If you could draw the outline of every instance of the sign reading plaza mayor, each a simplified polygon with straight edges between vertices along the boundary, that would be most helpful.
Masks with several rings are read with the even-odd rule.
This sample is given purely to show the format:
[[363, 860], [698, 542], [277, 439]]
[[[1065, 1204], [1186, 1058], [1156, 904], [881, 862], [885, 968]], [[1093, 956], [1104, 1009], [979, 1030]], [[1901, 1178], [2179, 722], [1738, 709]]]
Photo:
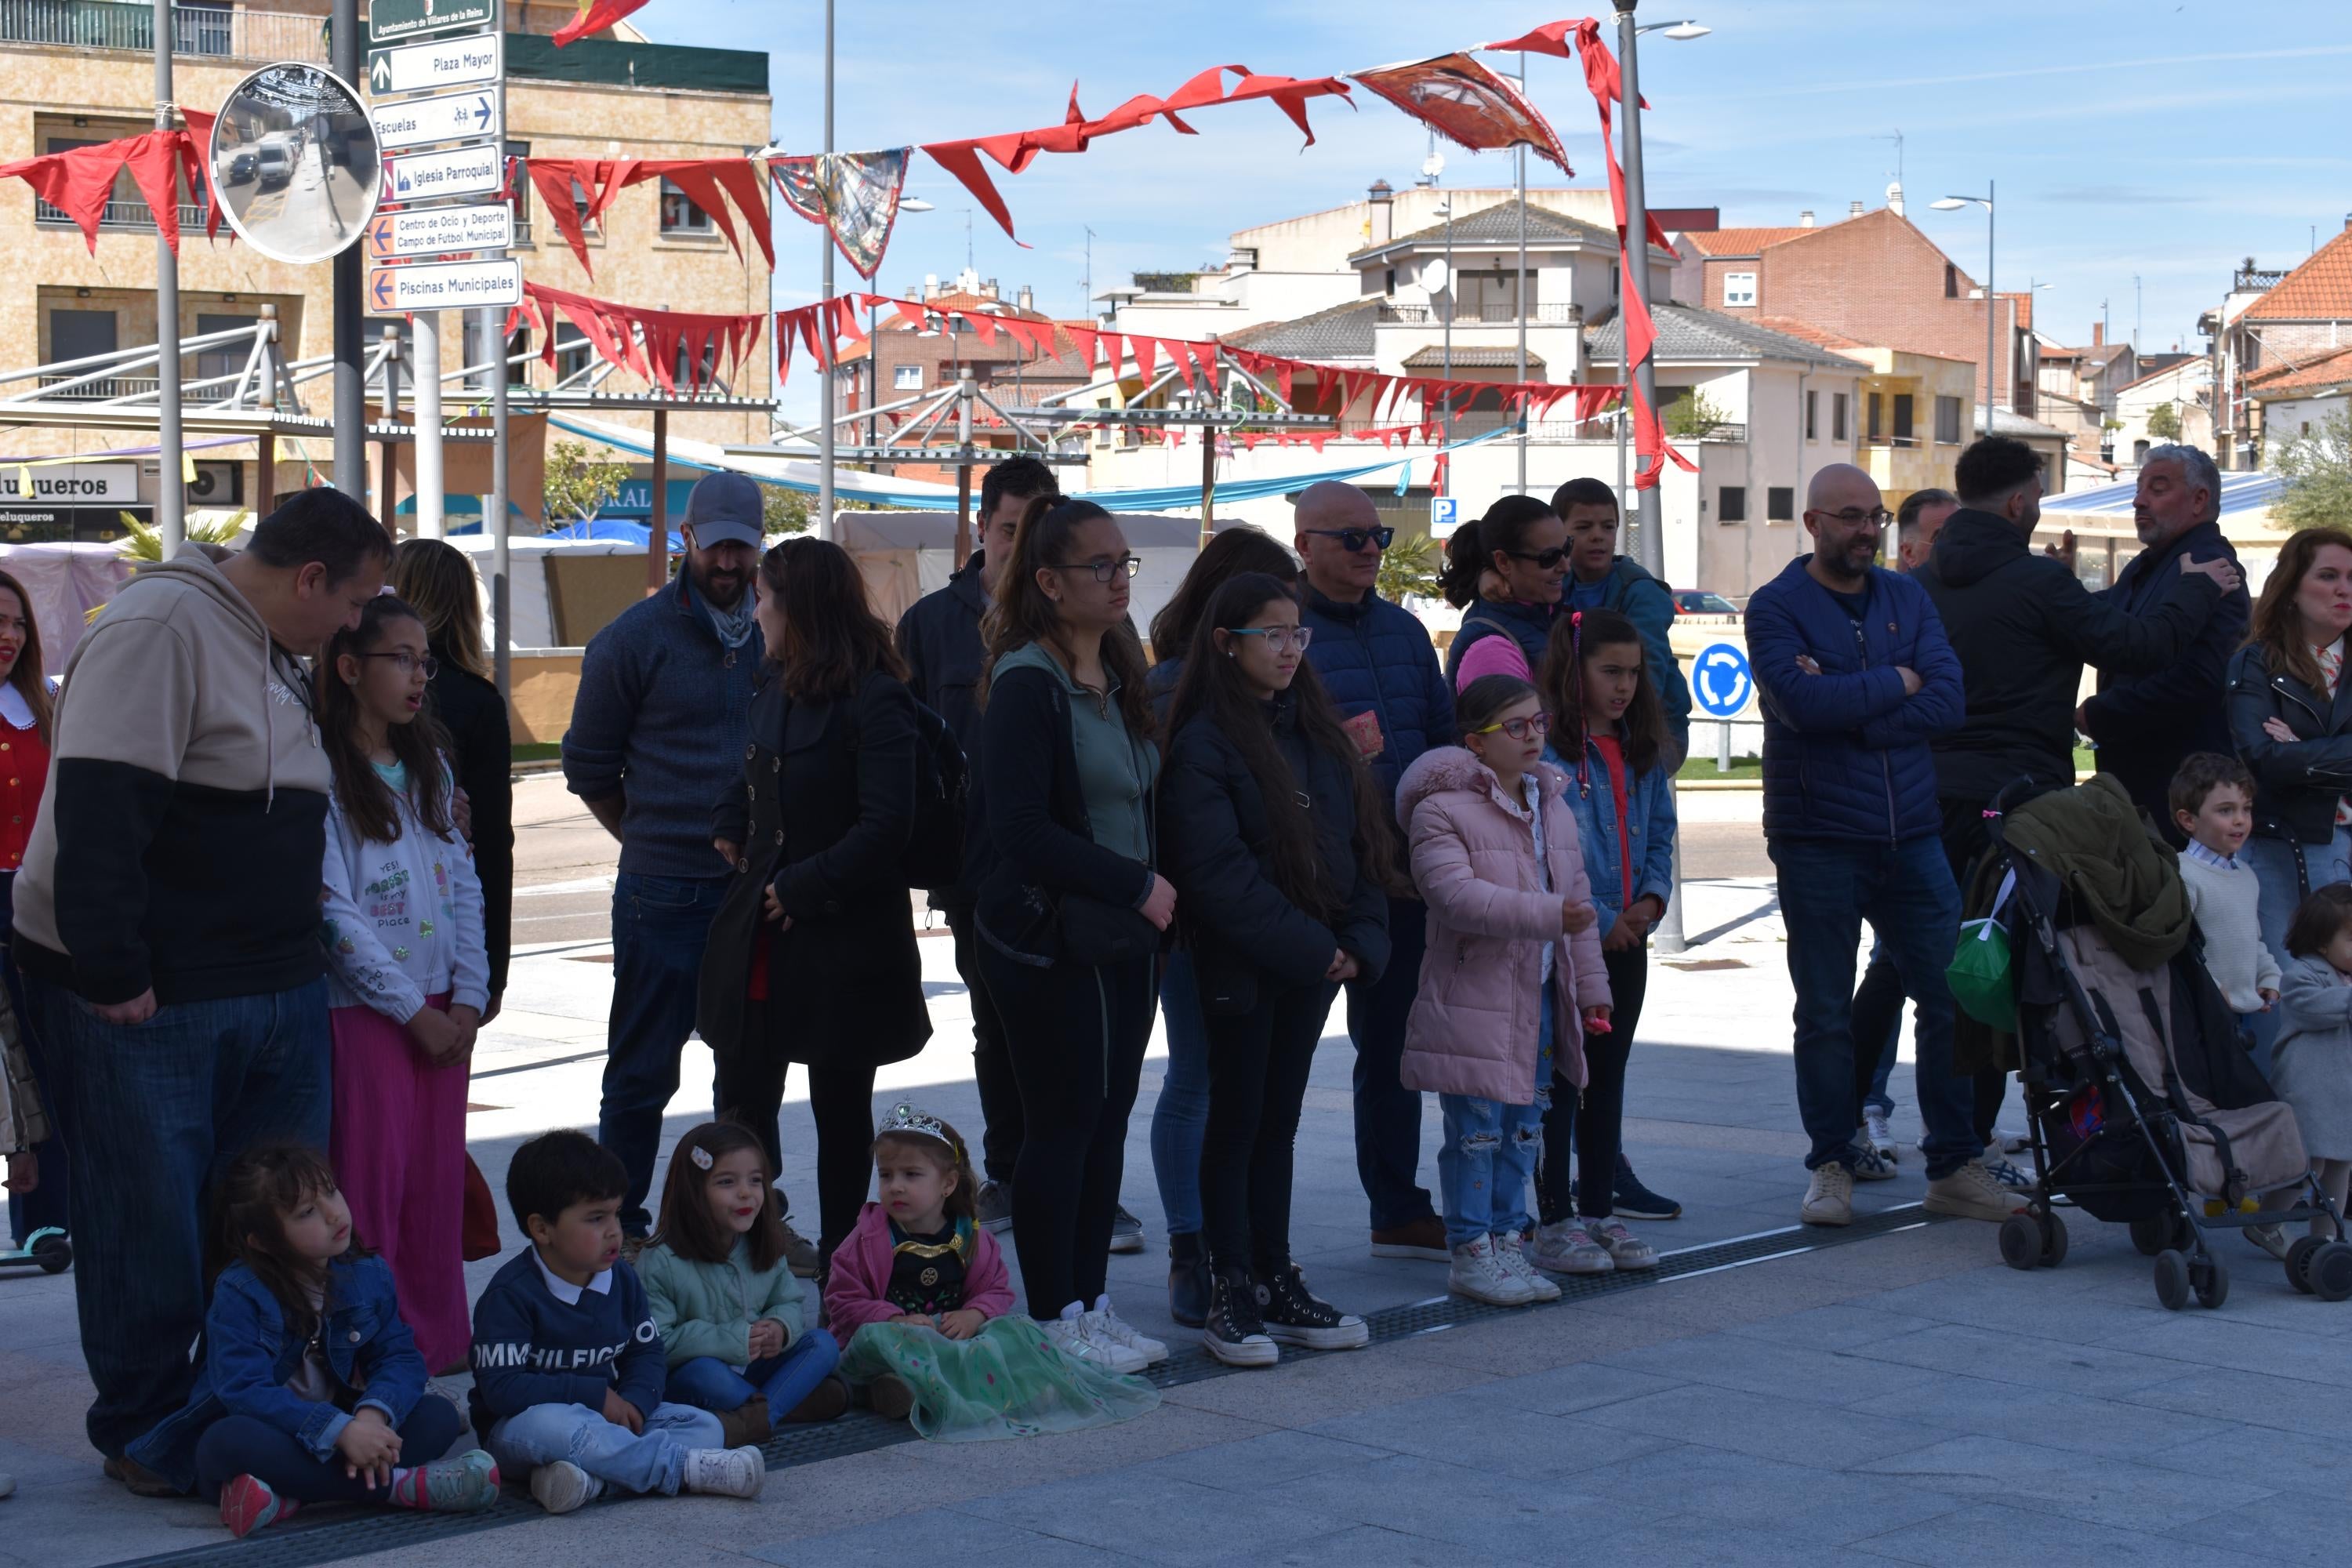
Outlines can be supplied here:
[[498, 81], [503, 75], [503, 34], [489, 32], [370, 51], [366, 85], [373, 95], [425, 91]]
[[368, 23], [371, 41], [383, 44], [460, 29], [485, 29], [496, 32], [499, 27], [499, 0], [372, 0]]

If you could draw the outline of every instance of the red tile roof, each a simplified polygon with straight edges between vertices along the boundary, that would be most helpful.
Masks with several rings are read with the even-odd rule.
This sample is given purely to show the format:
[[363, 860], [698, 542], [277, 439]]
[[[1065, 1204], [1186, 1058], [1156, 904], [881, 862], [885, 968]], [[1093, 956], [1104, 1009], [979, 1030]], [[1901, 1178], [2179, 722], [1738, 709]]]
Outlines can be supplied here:
[[2352, 224], [2342, 231], [2246, 310], [2245, 318], [2277, 320], [2352, 320]]
[[1682, 236], [1698, 254], [1709, 257], [1735, 257], [1757, 255], [1764, 248], [1819, 230], [1803, 226], [1725, 228], [1710, 232], [1690, 231]]
[[2352, 384], [2352, 347], [2347, 347], [2300, 365], [2276, 365], [2257, 373], [2248, 378], [2248, 388], [2258, 396], [2263, 396]]

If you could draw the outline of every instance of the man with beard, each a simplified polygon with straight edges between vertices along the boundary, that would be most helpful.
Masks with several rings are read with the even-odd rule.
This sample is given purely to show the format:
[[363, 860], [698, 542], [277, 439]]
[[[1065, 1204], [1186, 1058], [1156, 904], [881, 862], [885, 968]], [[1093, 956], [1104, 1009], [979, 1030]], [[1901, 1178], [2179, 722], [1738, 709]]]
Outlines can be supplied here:
[[[666, 1107], [677, 1088], [681, 1049], [695, 1026], [698, 980], [709, 926], [733, 870], [713, 848], [712, 805], [741, 783], [749, 707], [764, 653], [751, 589], [762, 542], [762, 505], [758, 485], [741, 475], [715, 471], [696, 483], [681, 529], [685, 565], [669, 587], [625, 611], [588, 643], [562, 759], [567, 786], [622, 846], [613, 905], [614, 982], [597, 1139], [625, 1165], [630, 1178], [621, 1214], [625, 1234], [642, 1237], [651, 1226], [646, 1205]], [[814, 1273], [814, 1247], [788, 1231], [788, 1257], [797, 1273]]]

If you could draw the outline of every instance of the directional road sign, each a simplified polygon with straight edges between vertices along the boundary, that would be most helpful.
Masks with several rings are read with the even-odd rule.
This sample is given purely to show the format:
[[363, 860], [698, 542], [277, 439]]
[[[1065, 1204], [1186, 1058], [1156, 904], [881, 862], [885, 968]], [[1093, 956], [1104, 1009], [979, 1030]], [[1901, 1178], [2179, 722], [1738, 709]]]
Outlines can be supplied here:
[[493, 87], [429, 97], [373, 102], [369, 112], [379, 145], [388, 151], [436, 142], [465, 141], [499, 141], [501, 132], [499, 95]]
[[404, 205], [444, 198], [497, 192], [504, 185], [504, 157], [501, 146], [483, 145], [399, 156], [387, 160], [388, 176], [383, 188], [383, 200]]
[[376, 261], [420, 256], [438, 256], [509, 248], [513, 239], [512, 207], [500, 203], [458, 206], [436, 206], [379, 215], [366, 231], [370, 258]]
[[382, 44], [459, 29], [487, 29], [495, 33], [499, 27], [499, 0], [373, 0], [370, 6], [369, 27], [371, 42]]
[[1701, 710], [1710, 718], [1729, 719], [1738, 716], [1748, 706], [1754, 693], [1754, 685], [1746, 651], [1736, 644], [1721, 642], [1705, 647], [1693, 661], [1692, 694]]
[[446, 38], [404, 47], [370, 51], [366, 86], [372, 96], [439, 89], [497, 81], [503, 74], [503, 34], [494, 32]]
[[380, 268], [371, 273], [365, 292], [369, 310], [377, 313], [519, 305], [522, 298], [521, 261], [512, 258], [444, 264], [420, 264]]

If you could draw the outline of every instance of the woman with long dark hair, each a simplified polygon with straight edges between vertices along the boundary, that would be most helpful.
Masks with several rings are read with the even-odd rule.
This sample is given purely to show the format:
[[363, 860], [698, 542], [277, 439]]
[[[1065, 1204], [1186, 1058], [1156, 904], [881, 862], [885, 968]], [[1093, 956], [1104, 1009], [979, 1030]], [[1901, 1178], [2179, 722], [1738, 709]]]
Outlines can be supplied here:
[[805, 1065], [817, 1134], [821, 1268], [855, 1226], [867, 1189], [876, 1069], [917, 1055], [929, 1037], [904, 859], [916, 818], [919, 736], [916, 713], [888, 629], [869, 607], [862, 577], [847, 553], [833, 542], [801, 537], [769, 549], [758, 566], [756, 610], [768, 662], [751, 707], [743, 781], [714, 811], [714, 845], [737, 871], [712, 925], [699, 985], [698, 1028], [717, 1058], [718, 1115], [740, 1121], [759, 1136], [772, 1172], [782, 1169], [777, 1121], [789, 1063]]
[[[1202, 1235], [1200, 1160], [1209, 1106], [1208, 1048], [1190, 948], [1181, 944], [1168, 955], [1161, 973], [1160, 1000], [1168, 1055], [1151, 1125], [1153, 1168], [1170, 1237], [1170, 1315], [1181, 1326], [1200, 1329], [1206, 1320], [1212, 1276]], [[1244, 523], [1221, 531], [1201, 551], [1172, 597], [1150, 624], [1155, 661], [1148, 679], [1154, 717], [1163, 733], [1172, 734], [1168, 717], [1193, 635], [1216, 591], [1244, 573], [1266, 574], [1295, 595], [1300, 567], [1287, 548], [1262, 531]]]
[[1118, 1319], [1107, 1290], [1107, 1262], [1128, 1125], [1151, 1026], [1160, 945], [1175, 910], [1176, 892], [1156, 868], [1152, 800], [1159, 770], [1142, 648], [1128, 625], [1129, 581], [1138, 565], [1112, 516], [1092, 502], [1038, 497], [1024, 511], [983, 633], [992, 664], [984, 684], [979, 793], [973, 804], [981, 958], [991, 997], [1003, 1016], [1024, 1112], [1024, 1137], [1014, 1179], [1014, 1236], [1031, 1312], [1065, 1352], [1118, 1372], [1138, 1372], [1168, 1352]]
[[[1507, 674], [1528, 681], [1545, 653], [1569, 569], [1568, 529], [1548, 502], [1531, 496], [1509, 495], [1499, 498], [1477, 521], [1460, 526], [1446, 544], [1446, 566], [1440, 581], [1446, 602], [1465, 612], [1447, 655], [1447, 676], [1456, 691], [1485, 674]], [[1494, 574], [1496, 598], [1480, 595], [1482, 576]]]
[[[12, 574], [0, 571], [0, 797], [5, 797], [5, 812], [0, 812], [0, 984], [4, 982], [37, 1079], [42, 1077], [39, 1041], [35, 1037], [13, 954], [13, 884], [43, 803], [49, 768], [55, 703], [46, 677], [40, 635], [26, 589]], [[53, 1131], [48, 1138], [8, 1160], [8, 1212], [16, 1245], [24, 1248], [37, 1230], [68, 1230], [68, 1177], [65, 1141]]]
[[1170, 769], [1161, 795], [1168, 865], [1184, 904], [1183, 928], [1207, 1028], [1211, 1101], [1201, 1161], [1201, 1199], [1214, 1280], [1202, 1342], [1216, 1359], [1239, 1366], [1273, 1365], [1281, 1343], [1319, 1349], [1354, 1349], [1370, 1342], [1363, 1321], [1315, 1298], [1290, 1256], [1289, 1219], [1295, 1135], [1316, 1045], [1340, 983], [1377, 977], [1389, 958], [1385, 885], [1393, 878], [1393, 845], [1378, 790], [1304, 654], [1310, 637], [1289, 586], [1269, 574], [1235, 576], [1214, 595], [1196, 630], [1171, 710]]

